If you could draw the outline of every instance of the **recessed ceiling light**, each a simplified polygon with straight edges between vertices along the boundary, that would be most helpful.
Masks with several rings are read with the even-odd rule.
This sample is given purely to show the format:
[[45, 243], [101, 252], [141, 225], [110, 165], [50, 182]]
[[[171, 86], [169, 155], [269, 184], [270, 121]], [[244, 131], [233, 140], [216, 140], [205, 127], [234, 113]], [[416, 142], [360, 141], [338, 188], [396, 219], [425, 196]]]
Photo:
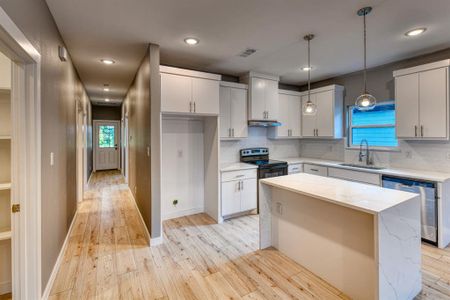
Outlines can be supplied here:
[[101, 59], [100, 61], [104, 64], [110, 65], [115, 63], [115, 61], [111, 59]]
[[302, 67], [301, 70], [304, 71], [308, 71], [313, 69], [313, 67], [312, 67], [304, 66], [306, 67]]
[[198, 44], [199, 42], [199, 40], [195, 38], [189, 37], [190, 38], [185, 38], [184, 40], [186, 44], [193, 46]]
[[110, 100], [111, 99], [107, 98], [106, 97], [105, 102], [110, 102]]
[[410, 37], [419, 35], [425, 32], [426, 30], [426, 28], [418, 28], [410, 30], [405, 33], [406, 36], [410, 36]]
[[104, 86], [103, 91], [109, 91], [111, 90], [107, 87], [105, 87]]

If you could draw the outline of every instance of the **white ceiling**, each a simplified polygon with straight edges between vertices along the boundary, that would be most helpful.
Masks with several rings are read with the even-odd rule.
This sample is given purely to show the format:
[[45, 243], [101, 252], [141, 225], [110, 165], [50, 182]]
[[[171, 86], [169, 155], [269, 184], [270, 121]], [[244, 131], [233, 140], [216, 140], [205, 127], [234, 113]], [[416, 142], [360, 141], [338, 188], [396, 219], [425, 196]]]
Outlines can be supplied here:
[[[450, 47], [450, 0], [444, 0], [264, 0], [228, 0], [224, 1], [202, 0], [46, 0], [75, 64], [92, 100], [102, 100], [106, 97], [119, 100], [123, 98], [145, 53], [148, 42], [161, 45], [161, 63], [171, 65], [225, 74], [236, 75], [252, 70], [280, 75], [282, 83], [301, 84], [305, 82], [307, 74], [298, 69], [307, 63], [306, 42], [301, 38], [308, 33], [313, 33], [317, 36], [312, 42], [312, 64], [315, 68], [312, 73], [313, 81], [362, 69], [362, 18], [356, 15], [356, 10], [369, 4], [374, 9], [367, 18], [368, 30], [368, 66], [372, 67], [397, 60]], [[424, 35], [414, 38], [408, 38], [403, 34], [410, 29], [423, 26], [429, 28]], [[200, 44], [193, 47], [187, 46], [182, 40], [189, 36], [200, 38]], [[237, 55], [248, 47], [257, 49], [256, 53], [245, 59]], [[112, 58], [117, 62], [109, 67], [98, 62], [102, 58]], [[104, 82], [110, 84], [111, 91], [107, 93], [102, 91]]]

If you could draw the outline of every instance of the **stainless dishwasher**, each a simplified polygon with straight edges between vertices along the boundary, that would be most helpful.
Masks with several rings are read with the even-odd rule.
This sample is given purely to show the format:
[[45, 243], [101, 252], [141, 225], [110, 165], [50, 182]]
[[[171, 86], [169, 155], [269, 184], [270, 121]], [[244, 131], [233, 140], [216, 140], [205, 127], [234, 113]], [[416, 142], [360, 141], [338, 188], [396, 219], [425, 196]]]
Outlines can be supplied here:
[[437, 246], [438, 227], [437, 200], [438, 198], [436, 182], [423, 181], [401, 178], [398, 177], [382, 176], [382, 186], [385, 188], [394, 189], [419, 194], [421, 203], [421, 232], [422, 240], [433, 244]]

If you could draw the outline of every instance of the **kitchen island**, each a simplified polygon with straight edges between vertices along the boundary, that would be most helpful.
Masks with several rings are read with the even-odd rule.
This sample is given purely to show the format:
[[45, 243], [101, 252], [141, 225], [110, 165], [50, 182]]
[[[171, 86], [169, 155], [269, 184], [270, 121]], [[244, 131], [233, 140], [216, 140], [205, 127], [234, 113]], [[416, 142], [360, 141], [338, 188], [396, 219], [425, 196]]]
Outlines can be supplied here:
[[260, 233], [260, 249], [274, 247], [354, 299], [412, 299], [421, 291], [421, 269], [420, 206], [418, 195], [349, 181], [301, 173], [292, 175], [263, 179], [259, 182]]

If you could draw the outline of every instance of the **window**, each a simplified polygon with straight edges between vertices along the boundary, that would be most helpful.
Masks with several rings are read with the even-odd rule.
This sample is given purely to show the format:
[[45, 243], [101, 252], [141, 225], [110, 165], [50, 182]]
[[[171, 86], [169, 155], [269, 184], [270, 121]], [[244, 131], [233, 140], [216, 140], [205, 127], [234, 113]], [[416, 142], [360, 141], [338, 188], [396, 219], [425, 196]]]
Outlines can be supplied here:
[[386, 102], [388, 103], [379, 104], [373, 109], [369, 111], [361, 111], [354, 107], [353, 106], [349, 108], [349, 146], [354, 147], [359, 146], [362, 140], [366, 139], [371, 147], [376, 147], [389, 148], [398, 146], [398, 141], [395, 132], [395, 104], [391, 102]]
[[98, 140], [99, 144], [99, 148], [110, 148], [115, 147], [115, 127], [110, 125], [100, 125], [99, 128], [99, 138]]

